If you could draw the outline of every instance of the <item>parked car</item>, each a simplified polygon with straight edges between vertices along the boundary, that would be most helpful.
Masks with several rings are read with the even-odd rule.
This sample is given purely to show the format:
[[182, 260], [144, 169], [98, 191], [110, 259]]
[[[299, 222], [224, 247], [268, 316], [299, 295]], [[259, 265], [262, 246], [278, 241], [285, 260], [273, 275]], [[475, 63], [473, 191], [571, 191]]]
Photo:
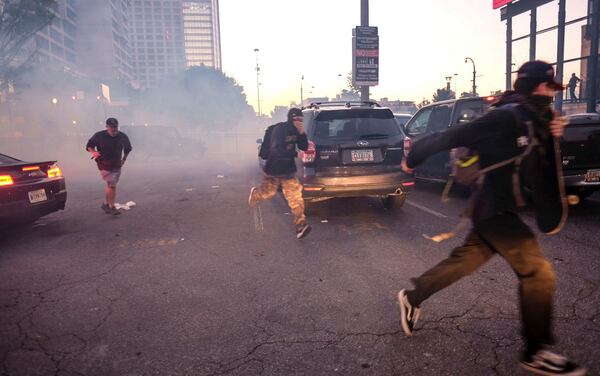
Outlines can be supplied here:
[[320, 201], [337, 197], [350, 197], [373, 196], [380, 198], [384, 207], [389, 209], [402, 206], [408, 192], [414, 184], [413, 178], [402, 171], [400, 166], [404, 153], [404, 143], [405, 135], [396, 122], [391, 109], [380, 107], [376, 102], [320, 102], [311, 104], [303, 110], [305, 128], [309, 142], [308, 151], [300, 151], [297, 161], [298, 172], [297, 176], [304, 187], [303, 194], [306, 201]]
[[55, 161], [27, 162], [0, 153], [0, 225], [4, 225], [22, 222], [31, 222], [45, 215], [65, 208], [67, 196], [65, 181], [61, 170]]
[[[443, 130], [454, 125], [470, 121], [488, 110], [490, 103], [496, 98], [492, 96], [487, 97], [475, 97], [456, 99], [437, 102], [423, 107], [411, 118], [405, 126], [406, 135], [411, 139], [417, 139], [433, 132]], [[450, 162], [450, 155], [448, 151], [443, 151], [430, 157], [414, 169], [415, 178], [423, 180], [439, 182], [446, 182], [451, 171]], [[406, 143], [410, 144], [411, 140]]]
[[394, 117], [396, 120], [399, 126], [403, 129], [407, 122], [411, 119], [412, 115], [410, 114], [398, 113], [394, 113]]
[[564, 135], [561, 141], [561, 155], [565, 185], [567, 189], [567, 193], [576, 194], [581, 198], [587, 197], [595, 191], [600, 190], [600, 114], [596, 113], [583, 113], [568, 116], [569, 124], [565, 129]]

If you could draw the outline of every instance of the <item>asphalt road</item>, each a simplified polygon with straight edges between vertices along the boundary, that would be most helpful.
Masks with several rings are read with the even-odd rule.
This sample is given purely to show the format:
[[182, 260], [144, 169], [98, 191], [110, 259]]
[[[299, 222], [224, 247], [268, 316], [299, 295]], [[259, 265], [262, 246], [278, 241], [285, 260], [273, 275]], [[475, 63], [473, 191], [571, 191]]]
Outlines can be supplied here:
[[[65, 167], [69, 194], [66, 210], [43, 218], [29, 227], [0, 232], [0, 375], [506, 375], [522, 375], [517, 362], [521, 349], [516, 277], [501, 257], [496, 257], [477, 272], [425, 301], [419, 327], [412, 338], [406, 338], [400, 329], [396, 295], [401, 288], [410, 287], [409, 280], [443, 259], [465, 234], [438, 245], [423, 237], [450, 230], [466, 201], [455, 195], [448, 204], [440, 203], [440, 187], [424, 185], [412, 192], [402, 210], [384, 211], [377, 200], [366, 198], [328, 201], [308, 206], [308, 218], [314, 229], [307, 239], [296, 241], [289, 210], [280, 196], [254, 210], [246, 206], [249, 188], [260, 181], [255, 159], [250, 153], [237, 159], [209, 157], [207, 162], [164, 159], [132, 162], [125, 168], [119, 188], [118, 202], [135, 201], [137, 206], [115, 218], [100, 211], [103, 184], [93, 167]], [[600, 374], [600, 339], [599, 242], [600, 200], [597, 196], [572, 210], [567, 226], [558, 236], [539, 238], [556, 271], [558, 280], [555, 305], [557, 348], [587, 366], [592, 376]], [[531, 214], [526, 212], [523, 217], [533, 225]]]

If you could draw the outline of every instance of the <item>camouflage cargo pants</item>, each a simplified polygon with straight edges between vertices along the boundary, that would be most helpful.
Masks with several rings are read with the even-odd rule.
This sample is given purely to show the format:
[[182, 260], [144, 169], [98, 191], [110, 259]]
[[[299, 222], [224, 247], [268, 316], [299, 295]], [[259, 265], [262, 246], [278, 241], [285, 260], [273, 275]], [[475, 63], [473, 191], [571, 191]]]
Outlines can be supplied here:
[[288, 178], [270, 176], [265, 174], [262, 181], [261, 186], [257, 189], [256, 193], [258, 200], [268, 200], [275, 196], [275, 195], [280, 184], [282, 188], [283, 193], [294, 216], [294, 223], [297, 225], [305, 223], [306, 218], [304, 212], [304, 201], [302, 195], [303, 186], [296, 177]]

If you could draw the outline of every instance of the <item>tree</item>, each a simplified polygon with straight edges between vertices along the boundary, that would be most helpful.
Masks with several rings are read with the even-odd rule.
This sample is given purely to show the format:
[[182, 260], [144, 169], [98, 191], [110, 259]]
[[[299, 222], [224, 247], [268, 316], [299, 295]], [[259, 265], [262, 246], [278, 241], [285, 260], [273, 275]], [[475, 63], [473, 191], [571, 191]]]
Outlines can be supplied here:
[[444, 100], [455, 99], [455, 94], [452, 90], [445, 88], [440, 88], [442, 89], [437, 89], [436, 93], [433, 94], [433, 99], [432, 97], [433, 102], [443, 101]]
[[134, 111], [139, 119], [148, 122], [150, 118], [154, 124], [166, 124], [198, 127], [207, 126], [216, 126], [224, 129], [233, 128], [243, 118], [253, 115], [253, 110], [247, 102], [243, 89], [233, 78], [228, 77], [218, 70], [204, 66], [197, 66], [175, 74], [165, 77], [156, 88], [147, 90], [132, 103]]
[[24, 68], [34, 55], [35, 50], [30, 51], [26, 51], [27, 47], [31, 45], [32, 37], [39, 31], [51, 23], [55, 16], [53, 11], [57, 6], [57, 0], [0, 0], [0, 81], [1, 89], [6, 87], [11, 79], [23, 71]]

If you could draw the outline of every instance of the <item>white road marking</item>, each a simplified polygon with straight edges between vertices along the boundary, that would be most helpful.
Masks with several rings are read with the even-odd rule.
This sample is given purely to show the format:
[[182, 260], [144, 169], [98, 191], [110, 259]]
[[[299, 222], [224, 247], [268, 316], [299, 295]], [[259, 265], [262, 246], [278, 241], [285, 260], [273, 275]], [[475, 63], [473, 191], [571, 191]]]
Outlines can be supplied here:
[[406, 203], [416, 208], [426, 212], [435, 216], [439, 218], [444, 218], [442, 219], [448, 218], [448, 216], [433, 210], [421, 205], [414, 202], [410, 200], [406, 200]]

